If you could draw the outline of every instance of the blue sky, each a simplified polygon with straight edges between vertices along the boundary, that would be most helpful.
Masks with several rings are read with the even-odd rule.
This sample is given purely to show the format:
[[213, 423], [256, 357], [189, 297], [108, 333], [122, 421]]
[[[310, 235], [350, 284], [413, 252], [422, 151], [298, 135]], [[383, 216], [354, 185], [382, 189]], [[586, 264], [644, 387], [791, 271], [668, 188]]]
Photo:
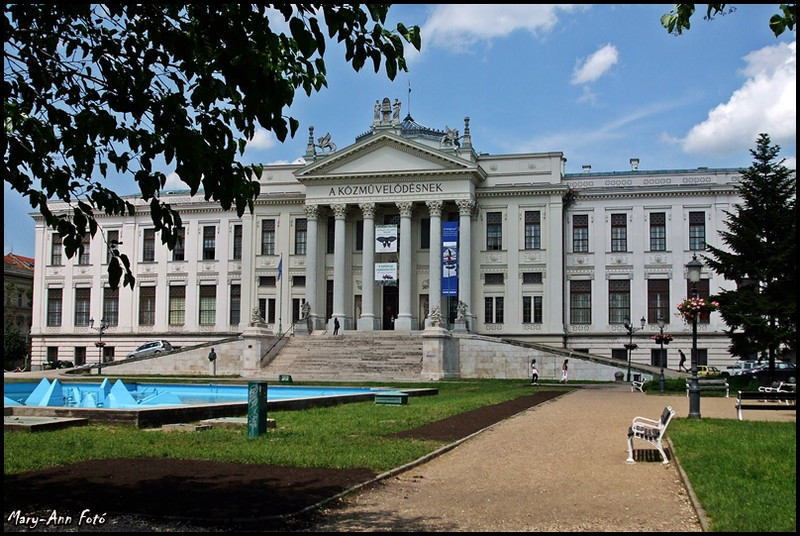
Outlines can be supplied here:
[[[409, 114], [419, 123], [435, 129], [457, 128], [463, 132], [464, 118], [469, 117], [473, 146], [477, 152], [493, 154], [564, 152], [567, 173], [578, 173], [585, 164], [597, 172], [630, 170], [629, 158], [639, 158], [641, 170], [748, 167], [752, 161], [750, 153], [760, 132], [766, 132], [781, 148], [787, 167], [796, 168], [796, 32], [787, 32], [777, 39], [767, 25], [771, 15], [778, 11], [778, 5], [736, 5], [736, 12], [705, 22], [701, 10], [693, 16], [691, 29], [680, 36], [668, 35], [659, 21], [674, 5], [398, 5], [391, 7], [388, 28], [398, 22], [422, 27], [422, 52], [408, 52], [408, 71], [390, 82], [383, 71], [375, 75], [370, 63], [358, 74], [344, 61], [344, 48], [332, 43], [326, 54], [329, 87], [308, 97], [300, 91], [288, 113], [302, 123], [295, 137], [281, 144], [270, 133], [262, 131], [249, 143], [244, 160], [266, 164], [298, 161], [305, 152], [310, 125], [316, 138], [328, 133], [340, 150], [371, 127], [374, 101], [387, 97], [402, 100], [401, 118]], [[4, 183], [4, 251], [34, 257], [34, 233], [30, 205]], [[119, 181], [118, 193], [135, 194], [133, 181]], [[183, 188], [178, 180], [169, 188]]]

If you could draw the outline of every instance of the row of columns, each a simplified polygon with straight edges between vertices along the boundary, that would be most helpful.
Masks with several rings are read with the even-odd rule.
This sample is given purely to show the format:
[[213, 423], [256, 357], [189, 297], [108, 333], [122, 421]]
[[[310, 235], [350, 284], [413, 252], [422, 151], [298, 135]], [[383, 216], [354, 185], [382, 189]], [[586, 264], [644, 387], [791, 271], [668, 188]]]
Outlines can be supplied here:
[[[395, 330], [417, 330], [411, 309], [413, 288], [411, 284], [412, 264], [411, 218], [415, 202], [404, 201], [395, 203], [400, 212], [400, 228], [399, 263], [398, 315], [395, 321]], [[364, 220], [363, 226], [362, 311], [356, 325], [359, 331], [370, 331], [379, 329], [379, 317], [375, 312], [375, 293], [372, 285], [375, 259], [375, 203], [362, 203], [358, 205]], [[343, 328], [350, 327], [343, 324], [347, 319], [346, 309], [345, 282], [349, 276], [346, 272], [346, 238], [345, 227], [348, 204], [331, 204], [334, 215], [334, 253], [333, 312], [328, 329], [332, 330], [333, 318], [339, 318]], [[308, 241], [306, 271], [306, 301], [310, 307], [310, 316], [313, 329], [320, 329], [326, 320], [319, 314], [321, 310], [317, 288], [319, 261], [317, 257], [319, 205], [306, 205]], [[467, 317], [471, 316], [471, 222], [475, 203], [471, 200], [458, 200], [459, 216], [459, 263], [458, 278], [459, 300], [467, 305]], [[441, 231], [443, 200], [425, 201], [430, 214], [429, 293], [428, 317], [436, 306], [441, 308], [441, 272]]]

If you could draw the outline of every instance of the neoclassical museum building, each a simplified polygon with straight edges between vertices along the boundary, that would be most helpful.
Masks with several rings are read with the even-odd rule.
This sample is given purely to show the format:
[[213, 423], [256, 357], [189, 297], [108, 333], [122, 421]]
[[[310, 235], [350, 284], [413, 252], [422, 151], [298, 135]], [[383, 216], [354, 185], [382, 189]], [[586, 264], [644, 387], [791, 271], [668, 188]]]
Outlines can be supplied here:
[[[328, 136], [316, 137], [311, 126], [303, 164], [265, 166], [254, 211], [239, 216], [188, 192], [168, 192], [162, 199], [180, 212], [184, 228], [183, 240], [172, 252], [160, 242], [143, 199], [129, 199], [139, 209], [135, 217], [99, 216], [100, 229], [81, 256], [67, 260], [59, 239], [36, 213], [35, 287], [32, 332], [32, 367], [47, 361], [68, 360], [76, 364], [124, 359], [129, 351], [149, 340], [164, 339], [179, 347], [238, 336], [253, 323], [264, 324], [275, 334], [292, 333], [301, 317], [314, 335], [332, 331], [335, 317], [344, 331], [424, 330], [434, 316], [446, 329], [484, 336], [538, 343], [627, 360], [626, 342], [638, 343], [633, 362], [656, 364], [660, 348], [650, 337], [662, 330], [673, 336], [667, 366], [677, 368], [677, 348], [690, 354], [692, 327], [677, 315], [676, 303], [692, 294], [686, 266], [696, 254], [700, 261], [707, 243], [719, 246], [727, 211], [737, 202], [738, 169], [640, 170], [638, 158], [629, 158], [624, 171], [565, 173], [565, 156], [562, 152], [492, 155], [478, 152], [472, 143], [469, 118], [463, 118], [463, 129], [431, 129], [399, 114], [400, 104], [386, 99], [376, 103], [371, 126], [350, 145], [337, 147]], [[730, 361], [725, 325], [717, 312], [700, 318], [698, 329], [698, 363], [724, 365]], [[108, 287], [107, 264], [112, 246], [129, 256], [136, 279], [135, 289]], [[704, 266], [696, 291], [702, 298], [734, 286]], [[54, 213], [68, 208], [53, 204]]]

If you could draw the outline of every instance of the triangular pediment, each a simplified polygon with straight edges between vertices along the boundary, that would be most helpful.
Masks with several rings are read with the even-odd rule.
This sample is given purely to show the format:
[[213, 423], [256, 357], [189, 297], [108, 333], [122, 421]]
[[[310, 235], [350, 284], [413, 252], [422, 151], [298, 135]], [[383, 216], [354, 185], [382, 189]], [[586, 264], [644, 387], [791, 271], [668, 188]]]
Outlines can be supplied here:
[[302, 182], [306, 179], [319, 179], [339, 177], [357, 177], [362, 176], [422, 174], [455, 172], [460, 173], [473, 171], [478, 168], [475, 164], [419, 143], [388, 133], [383, 133], [361, 141], [342, 150], [325, 156], [321, 159], [295, 172], [296, 177]]

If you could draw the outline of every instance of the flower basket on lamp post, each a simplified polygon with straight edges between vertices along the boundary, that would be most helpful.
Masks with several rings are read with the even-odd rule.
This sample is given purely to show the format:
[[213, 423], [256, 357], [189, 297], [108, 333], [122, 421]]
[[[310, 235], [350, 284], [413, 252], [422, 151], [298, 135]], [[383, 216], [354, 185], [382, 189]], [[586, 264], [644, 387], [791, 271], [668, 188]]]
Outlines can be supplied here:
[[719, 302], [705, 300], [704, 298], [694, 297], [690, 297], [677, 304], [678, 311], [677, 316], [683, 318], [686, 322], [691, 324], [696, 319], [705, 314], [718, 310], [719, 306]]
[[634, 343], [625, 343], [624, 346], [625, 349], [630, 351], [634, 350], [638, 348], [638, 344]]
[[656, 334], [651, 337], [652, 340], [657, 344], [662, 344], [667, 345], [673, 340], [673, 336], [669, 334]]

